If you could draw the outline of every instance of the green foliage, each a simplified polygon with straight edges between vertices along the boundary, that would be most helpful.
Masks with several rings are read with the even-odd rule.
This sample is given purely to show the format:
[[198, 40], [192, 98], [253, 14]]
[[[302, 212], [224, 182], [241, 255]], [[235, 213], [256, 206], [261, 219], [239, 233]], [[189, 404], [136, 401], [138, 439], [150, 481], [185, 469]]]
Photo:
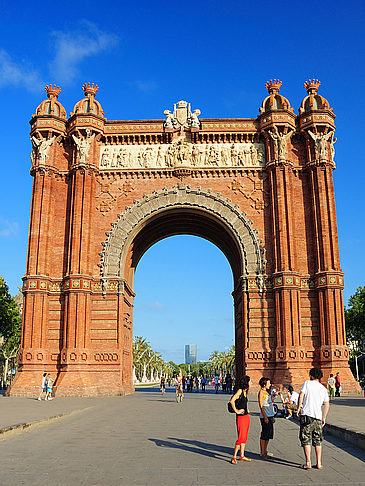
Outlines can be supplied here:
[[349, 298], [349, 307], [345, 310], [346, 326], [346, 330], [348, 343], [354, 355], [358, 355], [364, 352], [365, 342], [365, 287], [358, 287], [354, 295]]
[[18, 307], [15, 301], [11, 296], [7, 285], [2, 277], [0, 277], [0, 333], [4, 338], [4, 343], [1, 348], [8, 353], [15, 349], [19, 348], [21, 336], [21, 318]]
[[213, 351], [209, 359], [212, 367], [216, 373], [220, 373], [233, 372], [235, 364], [235, 347], [234, 345], [226, 352], [220, 352], [217, 350]]

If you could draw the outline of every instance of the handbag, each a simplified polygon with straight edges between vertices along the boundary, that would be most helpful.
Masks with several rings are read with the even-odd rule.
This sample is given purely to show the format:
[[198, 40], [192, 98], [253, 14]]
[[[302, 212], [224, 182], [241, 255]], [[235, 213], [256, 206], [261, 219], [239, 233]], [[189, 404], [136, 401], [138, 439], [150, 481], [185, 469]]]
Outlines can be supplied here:
[[[243, 396], [243, 391], [241, 395], [238, 399], [237, 398], [235, 403], [236, 407], [236, 408], [240, 409], [243, 407], [241, 406], [237, 406], [239, 401], [241, 400]], [[230, 401], [229, 401], [227, 405], [228, 411], [230, 413], [235, 413], [231, 404]], [[245, 416], [247, 413], [247, 411], [245, 411]], [[232, 400], [232, 397], [231, 398]]]
[[232, 405], [229, 401], [227, 405], [228, 411], [230, 413], [235, 413], [233, 409]]

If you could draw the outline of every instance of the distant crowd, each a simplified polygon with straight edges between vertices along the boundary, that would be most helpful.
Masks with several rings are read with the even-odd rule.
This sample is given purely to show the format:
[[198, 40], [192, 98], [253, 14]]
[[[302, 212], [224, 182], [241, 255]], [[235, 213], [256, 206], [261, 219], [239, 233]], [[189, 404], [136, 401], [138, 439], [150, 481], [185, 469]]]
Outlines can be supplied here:
[[[213, 388], [217, 394], [220, 389], [224, 392], [231, 393], [235, 385], [235, 377], [228, 374], [223, 377], [217, 375], [213, 377], [205, 377], [204, 375], [195, 377], [194, 376], [180, 377], [180, 381], [183, 391], [190, 392], [197, 391], [205, 392], [207, 387], [213, 387]], [[175, 385], [174, 381], [169, 378], [162, 377], [160, 383], [160, 388], [163, 383], [167, 383], [168, 386]]]

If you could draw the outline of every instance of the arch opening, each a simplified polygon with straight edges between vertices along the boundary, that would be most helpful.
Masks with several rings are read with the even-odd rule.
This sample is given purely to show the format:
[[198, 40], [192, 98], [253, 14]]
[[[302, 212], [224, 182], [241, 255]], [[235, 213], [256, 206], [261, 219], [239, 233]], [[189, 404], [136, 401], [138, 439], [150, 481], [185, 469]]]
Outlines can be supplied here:
[[148, 249], [138, 263], [135, 275], [133, 309], [133, 334], [147, 339], [154, 350], [161, 353], [164, 360], [179, 364], [184, 362], [184, 345], [193, 343], [197, 344], [197, 360], [207, 361], [214, 350], [227, 351], [234, 343], [234, 307], [231, 293], [233, 289], [233, 275], [227, 258], [217, 246], [203, 238], [187, 235], [177, 235], [160, 240]]
[[[169, 209], [162, 213], [151, 217], [137, 234], [134, 239], [130, 249], [130, 272], [128, 282], [133, 289], [133, 278], [135, 270], [140, 260], [147, 250], [159, 241], [172, 236], [183, 235], [189, 235], [199, 237], [209, 241], [221, 250], [226, 257], [231, 267], [234, 282], [237, 282], [242, 274], [242, 265], [239, 247], [232, 234], [218, 219], [211, 215], [207, 214], [200, 210], [193, 210], [190, 208], [175, 208]], [[125, 268], [125, 276], [129, 268]]]

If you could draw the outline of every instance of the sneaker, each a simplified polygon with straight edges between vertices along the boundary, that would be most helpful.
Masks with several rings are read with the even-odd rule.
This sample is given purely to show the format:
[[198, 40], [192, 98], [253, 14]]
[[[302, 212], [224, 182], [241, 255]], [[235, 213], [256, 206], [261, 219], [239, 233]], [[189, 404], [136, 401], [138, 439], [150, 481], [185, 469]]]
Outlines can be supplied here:
[[273, 453], [270, 452], [266, 452], [266, 456], [269, 457], [273, 457]]
[[41, 398], [40, 397], [36, 400], [41, 401]]

